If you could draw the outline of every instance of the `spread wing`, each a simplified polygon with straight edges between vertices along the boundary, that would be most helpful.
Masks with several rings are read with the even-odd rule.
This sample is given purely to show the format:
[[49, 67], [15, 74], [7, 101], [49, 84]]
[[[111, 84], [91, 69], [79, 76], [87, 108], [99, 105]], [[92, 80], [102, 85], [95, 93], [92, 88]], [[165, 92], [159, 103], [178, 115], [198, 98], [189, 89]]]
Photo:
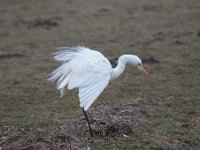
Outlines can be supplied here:
[[63, 63], [60, 67], [53, 71], [50, 78], [48, 79], [51, 81], [58, 80], [57, 83], [57, 89], [60, 90], [62, 96], [65, 86], [69, 89], [79, 88], [79, 92], [80, 106], [87, 110], [91, 105], [97, 98], [108, 84], [111, 76], [112, 70], [111, 64], [109, 62], [102, 54], [96, 51], [91, 50], [87, 48], [78, 46], [78, 47], [69, 48], [65, 47], [60, 51], [56, 53], [54, 58], [58, 61], [62, 61]]

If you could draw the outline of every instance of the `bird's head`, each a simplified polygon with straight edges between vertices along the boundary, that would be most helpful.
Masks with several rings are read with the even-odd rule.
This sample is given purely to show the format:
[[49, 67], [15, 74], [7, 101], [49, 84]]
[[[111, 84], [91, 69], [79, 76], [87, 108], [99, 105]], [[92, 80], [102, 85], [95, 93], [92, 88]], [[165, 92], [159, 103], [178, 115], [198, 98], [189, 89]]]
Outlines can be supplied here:
[[132, 65], [136, 67], [146, 75], [149, 76], [149, 74], [143, 66], [142, 63], [142, 61], [138, 56], [134, 55], [127, 55], [127, 63]]

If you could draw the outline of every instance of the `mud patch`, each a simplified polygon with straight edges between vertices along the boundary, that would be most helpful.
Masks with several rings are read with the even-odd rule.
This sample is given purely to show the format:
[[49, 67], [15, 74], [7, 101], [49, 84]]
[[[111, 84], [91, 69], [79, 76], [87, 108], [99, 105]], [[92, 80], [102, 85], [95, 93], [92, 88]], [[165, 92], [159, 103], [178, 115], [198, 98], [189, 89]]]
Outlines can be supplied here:
[[142, 62], [145, 64], [156, 64], [161, 62], [159, 61], [153, 57], [148, 57], [150, 58], [142, 58]]
[[175, 40], [174, 43], [174, 44], [179, 45], [183, 45], [184, 43], [183, 42], [179, 40]]
[[8, 54], [0, 54], [0, 60], [3, 59], [7, 59], [16, 58], [20, 58], [25, 57], [25, 55], [17, 53], [12, 53]]
[[197, 32], [197, 37], [200, 37], [200, 31]]
[[56, 27], [60, 24], [57, 22], [63, 18], [57, 17], [53, 18], [51, 18], [43, 19], [39, 18], [34, 20], [29, 21], [25, 20], [20, 20], [14, 23], [14, 26], [18, 26], [22, 24], [26, 25], [28, 28], [36, 28], [40, 27], [41, 28], [48, 29], [48, 30], [54, 27]]

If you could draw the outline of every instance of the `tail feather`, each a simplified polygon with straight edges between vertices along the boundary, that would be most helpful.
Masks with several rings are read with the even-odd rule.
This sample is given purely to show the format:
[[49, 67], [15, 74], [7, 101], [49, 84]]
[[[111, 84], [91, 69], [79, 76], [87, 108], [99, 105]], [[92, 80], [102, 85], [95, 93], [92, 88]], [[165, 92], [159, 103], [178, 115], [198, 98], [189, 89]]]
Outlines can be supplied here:
[[70, 76], [69, 76], [71, 71], [74, 66], [73, 60], [75, 60], [80, 53], [82, 50], [83, 52], [83, 48], [82, 46], [79, 46], [75, 47], [60, 47], [55, 50], [59, 50], [51, 55], [54, 55], [55, 60], [64, 63], [61, 66], [56, 69], [51, 73], [49, 79], [48, 77], [48, 81], [54, 82], [52, 81], [58, 80], [57, 85], [57, 89], [59, 89], [63, 88], [68, 84]]
[[[89, 50], [89, 49], [82, 46], [78, 46], [74, 47], [60, 47], [56, 49], [58, 51], [52, 54], [53, 55], [55, 60], [62, 63], [62, 65], [53, 71], [50, 75], [48, 79], [48, 81], [50, 81], [52, 82], [57, 80], [57, 89], [60, 90], [61, 96], [61, 98], [64, 94], [65, 88], [68, 84], [70, 80], [74, 69], [77, 65], [77, 61], [79, 57], [80, 58], [85, 51]], [[68, 88], [69, 90], [69, 87]]]
[[62, 64], [61, 66], [56, 69], [51, 73], [49, 79], [48, 77], [48, 81], [52, 81], [52, 82], [56, 80], [62, 76], [64, 75], [62, 74], [66, 74], [66, 71], [68, 67], [68, 66], [67, 62], [66, 64]]
[[61, 79], [61, 81], [57, 83], [57, 89], [61, 89], [65, 87], [69, 82], [71, 75], [71, 73], [69, 73], [66, 77], [65, 75], [63, 79]]
[[66, 91], [66, 90], [67, 89], [64, 88], [60, 89], [60, 98], [61, 98], [65, 95]]

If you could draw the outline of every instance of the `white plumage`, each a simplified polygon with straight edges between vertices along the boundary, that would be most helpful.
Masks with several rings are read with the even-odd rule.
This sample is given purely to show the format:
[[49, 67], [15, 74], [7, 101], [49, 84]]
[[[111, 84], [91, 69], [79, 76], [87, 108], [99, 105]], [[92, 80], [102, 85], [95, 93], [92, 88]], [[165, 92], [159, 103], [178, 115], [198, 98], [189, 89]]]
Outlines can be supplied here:
[[94, 51], [82, 46], [78, 46], [76, 47], [63, 47], [58, 49], [63, 51], [61, 51], [54, 53], [55, 57], [54, 57], [56, 61], [60, 61], [64, 63], [61, 66], [51, 73], [49, 80], [52, 81], [59, 79], [57, 83], [57, 89], [61, 91], [61, 95], [64, 91], [65, 86], [66, 87], [70, 90], [70, 89], [79, 88], [79, 92], [80, 106], [84, 108], [84, 110], [87, 110], [94, 101], [101, 93], [108, 84], [111, 76], [112, 70], [112, 68], [110, 62], [100, 53], [96, 51]]
[[70, 90], [76, 88], [80, 89], [78, 94], [80, 102], [80, 107], [84, 108], [86, 111], [102, 92], [108, 84], [110, 80], [116, 79], [124, 70], [127, 63], [137, 66], [143, 71], [142, 63], [140, 58], [135, 55], [123, 55], [119, 58], [117, 67], [113, 69], [110, 63], [107, 58], [103, 56], [100, 52], [81, 46], [75, 47], [63, 47], [57, 48], [58, 52], [53, 54], [56, 61], [62, 62], [62, 65], [52, 72], [50, 75], [49, 81], [53, 81], [57, 80], [57, 89], [60, 90], [61, 98], [64, 94], [66, 86]]

